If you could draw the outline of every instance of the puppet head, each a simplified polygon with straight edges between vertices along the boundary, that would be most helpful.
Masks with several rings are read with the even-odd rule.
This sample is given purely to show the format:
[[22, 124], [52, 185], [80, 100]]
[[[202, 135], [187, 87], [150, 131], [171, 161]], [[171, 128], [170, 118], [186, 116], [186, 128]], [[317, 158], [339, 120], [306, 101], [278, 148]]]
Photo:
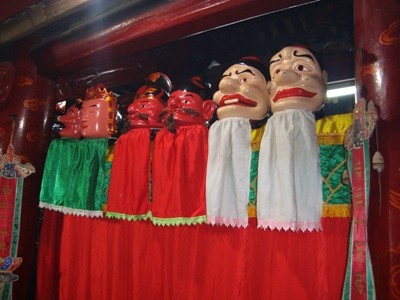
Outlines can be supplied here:
[[107, 138], [116, 133], [117, 100], [112, 91], [107, 91], [103, 84], [97, 84], [99, 85], [89, 87], [86, 91], [85, 97], [82, 101], [81, 118], [81, 133], [84, 138]]
[[270, 69], [271, 81], [268, 85], [268, 90], [270, 101], [270, 105], [273, 112], [289, 109], [305, 109], [315, 111], [319, 110], [322, 106], [325, 98], [326, 93], [327, 73], [322, 70], [316, 58], [309, 50], [302, 46], [290, 46], [283, 49], [272, 57], [270, 61]]
[[218, 104], [217, 115], [219, 119], [234, 117], [241, 117], [248, 118], [252, 120], [260, 120], [265, 118], [269, 109], [267, 87], [267, 70], [263, 63], [258, 59], [254, 57], [246, 57], [241, 59], [226, 70], [223, 74], [219, 84], [219, 90], [214, 94], [213, 99], [216, 104]]
[[199, 124], [204, 124], [210, 120], [215, 112], [216, 106], [214, 102], [210, 100], [211, 96], [209, 92], [209, 84], [202, 81], [201, 77], [193, 77], [190, 81], [176, 88], [172, 93], [168, 101], [163, 120], [163, 123], [167, 126], [170, 131], [175, 131], [175, 127], [179, 126]]
[[79, 109], [76, 105], [77, 104], [72, 104], [66, 111], [64, 115], [60, 116], [57, 118], [59, 122], [63, 124], [63, 125], [64, 126], [58, 134], [62, 137], [66, 137], [70, 138], [79, 139], [81, 136], [81, 113]]
[[161, 120], [161, 115], [165, 107], [165, 104], [170, 94], [173, 85], [167, 75], [159, 72], [151, 73], [144, 84], [137, 92], [133, 101], [128, 108], [128, 116], [130, 124], [132, 128], [159, 128], [163, 127]]

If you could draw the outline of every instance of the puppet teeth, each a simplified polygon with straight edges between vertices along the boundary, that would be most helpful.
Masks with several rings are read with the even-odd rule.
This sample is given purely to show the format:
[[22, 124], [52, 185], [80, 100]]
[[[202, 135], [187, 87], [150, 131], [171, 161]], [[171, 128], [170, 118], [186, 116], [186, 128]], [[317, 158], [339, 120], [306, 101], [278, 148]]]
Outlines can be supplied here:
[[239, 99], [228, 99], [230, 100], [225, 100], [224, 102], [225, 104], [229, 104], [238, 103], [239, 101]]

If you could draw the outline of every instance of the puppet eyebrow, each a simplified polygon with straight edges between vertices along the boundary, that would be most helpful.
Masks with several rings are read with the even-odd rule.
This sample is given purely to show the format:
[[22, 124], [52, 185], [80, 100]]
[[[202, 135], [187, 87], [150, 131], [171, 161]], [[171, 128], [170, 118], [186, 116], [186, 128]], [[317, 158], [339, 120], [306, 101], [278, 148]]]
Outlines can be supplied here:
[[306, 57], [310, 59], [314, 62], [315, 62], [313, 57], [311, 55], [307, 54], [297, 54], [298, 52], [298, 50], [294, 50], [296, 51], [293, 51], [293, 56], [298, 57]]
[[[241, 71], [236, 70], [235, 73], [236, 74], [249, 73], [255, 76], [256, 75], [252, 72], [253, 71], [249, 69], [245, 69]], [[232, 72], [228, 72], [230, 73], [224, 74], [223, 73], [222, 78], [228, 76], [232, 76]]]
[[281, 54], [277, 55], [279, 56], [279, 59], [273, 60], [270, 61], [270, 65], [279, 61], [282, 59], [282, 55]]
[[194, 96], [193, 95], [188, 93], [189, 94], [183, 94], [184, 97], [190, 97], [194, 98]]
[[235, 71], [236, 74], [248, 73], [252, 73], [250, 74], [255, 75], [250, 69], [246, 69], [242, 71]]

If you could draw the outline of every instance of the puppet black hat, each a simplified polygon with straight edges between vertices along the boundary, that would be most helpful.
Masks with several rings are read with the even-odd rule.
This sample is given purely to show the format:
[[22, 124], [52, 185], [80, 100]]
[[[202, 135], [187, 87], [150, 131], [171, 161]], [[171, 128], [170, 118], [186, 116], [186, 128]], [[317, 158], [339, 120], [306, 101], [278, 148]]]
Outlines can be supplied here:
[[159, 72], [154, 72], [149, 75], [145, 80], [145, 84], [138, 90], [135, 96], [135, 100], [136, 98], [151, 97], [157, 98], [165, 102], [167, 101], [170, 95], [172, 88], [172, 84], [170, 78], [166, 74]]
[[195, 76], [184, 82], [176, 85], [173, 90], [175, 91], [180, 90], [195, 93], [199, 95], [203, 100], [208, 100], [212, 98], [211, 89], [211, 84], [204, 79], [203, 77], [199, 76]]

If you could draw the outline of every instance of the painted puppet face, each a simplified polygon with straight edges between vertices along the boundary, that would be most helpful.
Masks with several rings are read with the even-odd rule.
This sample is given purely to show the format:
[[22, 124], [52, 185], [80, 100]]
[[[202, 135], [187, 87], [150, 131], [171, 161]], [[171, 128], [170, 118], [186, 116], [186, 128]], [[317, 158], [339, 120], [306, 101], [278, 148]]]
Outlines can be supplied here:
[[81, 112], [81, 133], [83, 137], [88, 138], [107, 138], [111, 136], [108, 129], [108, 103], [103, 99], [91, 99], [89, 100], [83, 101]]
[[164, 105], [161, 101], [156, 98], [148, 97], [142, 97], [134, 100], [132, 104], [129, 105], [128, 110], [128, 117], [132, 128], [159, 128], [163, 127], [160, 116], [164, 109]]
[[286, 47], [272, 57], [270, 61], [270, 69], [271, 81], [268, 85], [268, 90], [270, 101], [271, 110], [274, 112], [289, 109], [306, 109], [315, 111], [321, 108], [325, 97], [326, 91], [327, 73], [321, 69], [314, 55], [307, 49], [300, 47]]
[[254, 67], [238, 64], [234, 64], [224, 72], [219, 84], [219, 90], [214, 94], [213, 98], [214, 102], [218, 104], [217, 114], [219, 119], [222, 119], [232, 117], [242, 117], [254, 120], [260, 120], [265, 117], [269, 108], [268, 101], [267, 84], [264, 75]]
[[64, 115], [58, 117], [58, 121], [62, 123], [64, 127], [59, 133], [60, 137], [65, 137], [79, 139], [81, 136], [81, 131], [80, 133], [81, 127], [81, 113], [79, 109], [74, 105], [70, 107], [69, 107]]
[[203, 124], [207, 121], [211, 119], [216, 107], [212, 100], [203, 100], [201, 96], [196, 93], [191, 92], [183, 90], [177, 90], [172, 93], [168, 101], [166, 109], [167, 113], [163, 121], [168, 121], [165, 119], [172, 118], [176, 126], [188, 125], [197, 124]]

